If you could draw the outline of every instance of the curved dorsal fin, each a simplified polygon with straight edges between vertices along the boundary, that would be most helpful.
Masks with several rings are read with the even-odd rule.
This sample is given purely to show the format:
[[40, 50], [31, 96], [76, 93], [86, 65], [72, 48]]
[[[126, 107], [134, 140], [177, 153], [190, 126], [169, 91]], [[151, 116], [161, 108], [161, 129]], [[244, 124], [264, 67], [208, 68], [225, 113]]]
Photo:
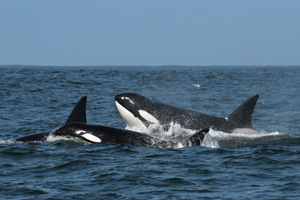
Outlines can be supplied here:
[[74, 108], [65, 124], [76, 122], [78, 122], [87, 123], [86, 116], [86, 102], [87, 96], [84, 96], [78, 101]]
[[253, 128], [252, 125], [252, 114], [254, 110], [256, 103], [259, 97], [259, 95], [257, 94], [251, 97], [242, 104], [231, 114], [226, 118], [229, 122], [234, 124], [236, 128]]

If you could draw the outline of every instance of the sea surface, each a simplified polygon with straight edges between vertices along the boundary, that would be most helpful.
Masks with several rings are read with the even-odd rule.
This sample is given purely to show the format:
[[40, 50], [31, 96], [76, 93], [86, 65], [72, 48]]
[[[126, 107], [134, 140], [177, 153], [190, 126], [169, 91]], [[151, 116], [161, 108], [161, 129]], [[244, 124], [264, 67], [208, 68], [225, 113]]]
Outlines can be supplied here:
[[[0, 66], [0, 199], [299, 199], [300, 189], [300, 67], [294, 66], [161, 66], [157, 67], [143, 66], [83, 66], [69, 67], [47, 66]], [[253, 126], [262, 135], [252, 135], [232, 134], [211, 130], [205, 139], [203, 146], [176, 148], [164, 148], [138, 147], [129, 145], [108, 143], [92, 144], [75, 139], [51, 138], [46, 142], [36, 143], [16, 143], [13, 139], [32, 134], [55, 130], [64, 124], [76, 103], [83, 96], [87, 95], [87, 123], [107, 126], [124, 129], [128, 128], [115, 107], [114, 95], [127, 92], [133, 92], [164, 103], [220, 117], [225, 117], [232, 113], [237, 107], [254, 94], [260, 94], [252, 119]], [[171, 129], [180, 133], [181, 127], [175, 126]]]

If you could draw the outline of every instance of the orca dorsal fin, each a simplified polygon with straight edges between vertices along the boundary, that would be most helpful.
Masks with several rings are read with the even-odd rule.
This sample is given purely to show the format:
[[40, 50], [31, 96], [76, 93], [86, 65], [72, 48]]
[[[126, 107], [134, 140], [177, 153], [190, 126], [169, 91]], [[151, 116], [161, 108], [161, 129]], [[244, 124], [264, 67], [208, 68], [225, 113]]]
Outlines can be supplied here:
[[228, 122], [232, 123], [235, 127], [236, 128], [253, 128], [252, 125], [252, 114], [254, 111], [255, 106], [259, 96], [260, 95], [256, 94], [251, 97], [242, 104], [231, 114], [227, 117], [225, 118]]
[[87, 123], [86, 116], [86, 104], [87, 96], [84, 96], [78, 101], [74, 108], [65, 124], [76, 122], [78, 122]]

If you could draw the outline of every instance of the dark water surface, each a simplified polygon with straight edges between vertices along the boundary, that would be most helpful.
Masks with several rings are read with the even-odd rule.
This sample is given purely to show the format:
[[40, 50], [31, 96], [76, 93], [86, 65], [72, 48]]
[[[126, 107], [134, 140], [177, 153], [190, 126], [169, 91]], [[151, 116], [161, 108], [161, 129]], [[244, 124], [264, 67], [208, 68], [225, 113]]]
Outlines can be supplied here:
[[[299, 199], [300, 183], [300, 67], [237, 67], [188, 67], [182, 66], [148, 67], [84, 67], [0, 66], [0, 161], [0, 199], [194, 199], [199, 198], [218, 199]], [[87, 119], [89, 123], [121, 128], [127, 127], [115, 107], [114, 96], [126, 92], [134, 92], [162, 102], [216, 116], [225, 117], [230, 114], [242, 103], [254, 94], [260, 94], [253, 116], [253, 127], [264, 134], [260, 136], [231, 135], [211, 130], [203, 147], [187, 147], [176, 149], [150, 148], [116, 144], [89, 144], [78, 140], [53, 138], [46, 142], [21, 144], [13, 142], [11, 139], [31, 134], [54, 130], [64, 124], [77, 101], [83, 96], [87, 94]]]

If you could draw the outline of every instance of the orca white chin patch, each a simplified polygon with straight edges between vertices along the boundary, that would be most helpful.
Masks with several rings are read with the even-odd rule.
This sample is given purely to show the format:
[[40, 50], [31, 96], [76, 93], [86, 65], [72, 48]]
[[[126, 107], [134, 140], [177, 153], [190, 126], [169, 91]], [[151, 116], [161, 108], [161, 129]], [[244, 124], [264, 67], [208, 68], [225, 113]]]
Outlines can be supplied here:
[[139, 110], [139, 114], [146, 120], [153, 123], [158, 124], [159, 124], [159, 121], [153, 116], [146, 111], [142, 110]]
[[87, 133], [84, 134], [80, 136], [91, 142], [96, 143], [101, 143], [101, 139], [91, 134]]
[[135, 127], [139, 129], [147, 129], [147, 128], [144, 124], [140, 119], [136, 117], [129, 111], [116, 101], [116, 106], [121, 116], [126, 123], [127, 124], [130, 126]]

